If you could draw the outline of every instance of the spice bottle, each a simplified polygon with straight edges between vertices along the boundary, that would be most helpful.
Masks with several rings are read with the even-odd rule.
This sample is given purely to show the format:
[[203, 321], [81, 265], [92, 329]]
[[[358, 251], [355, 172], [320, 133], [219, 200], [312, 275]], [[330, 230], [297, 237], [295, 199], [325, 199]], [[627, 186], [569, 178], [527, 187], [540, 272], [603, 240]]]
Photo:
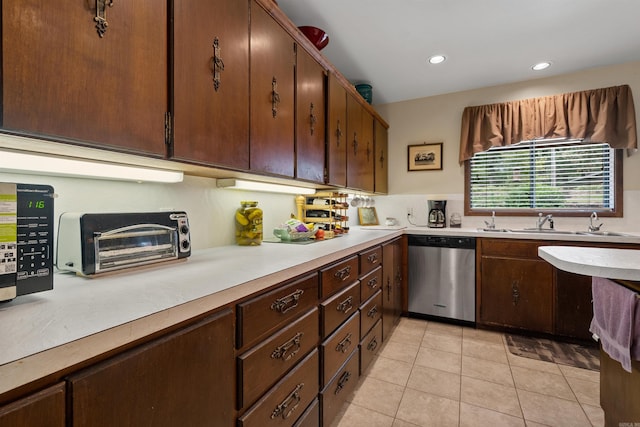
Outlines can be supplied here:
[[236, 244], [243, 246], [252, 246], [261, 245], [263, 234], [263, 213], [261, 209], [257, 207], [258, 203], [257, 201], [241, 201], [241, 207], [236, 210], [235, 217], [236, 239]]

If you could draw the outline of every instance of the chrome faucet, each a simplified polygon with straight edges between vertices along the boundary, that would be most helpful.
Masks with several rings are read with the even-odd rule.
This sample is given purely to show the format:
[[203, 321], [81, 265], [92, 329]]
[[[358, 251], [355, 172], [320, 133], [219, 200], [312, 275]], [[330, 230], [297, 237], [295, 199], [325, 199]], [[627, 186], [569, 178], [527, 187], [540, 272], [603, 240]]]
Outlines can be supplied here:
[[489, 230], [495, 230], [495, 211], [492, 211], [491, 222], [485, 220], [484, 222], [486, 226], [485, 228]]
[[542, 213], [539, 213], [538, 216], [537, 224], [537, 228], [539, 231], [548, 220], [549, 224], [549, 228], [554, 230], [554, 223], [553, 219], [552, 214], [549, 214], [545, 216], [544, 217]]
[[592, 212], [592, 213], [590, 217], [590, 224], [588, 228], [589, 233], [590, 232], [595, 232], [599, 231], [603, 223], [597, 224], [599, 225], [594, 225], [594, 221], [598, 221], [598, 216], [596, 212]]

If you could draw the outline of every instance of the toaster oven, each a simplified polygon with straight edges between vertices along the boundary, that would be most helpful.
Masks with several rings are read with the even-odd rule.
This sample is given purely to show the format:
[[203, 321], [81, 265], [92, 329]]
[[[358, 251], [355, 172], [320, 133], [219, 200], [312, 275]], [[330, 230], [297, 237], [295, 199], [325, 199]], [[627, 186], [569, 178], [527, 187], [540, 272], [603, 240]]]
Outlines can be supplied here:
[[56, 265], [59, 270], [75, 272], [82, 275], [90, 275], [155, 263], [190, 257], [191, 248], [189, 224], [186, 212], [148, 212], [146, 213], [63, 213], [59, 218], [56, 257]]

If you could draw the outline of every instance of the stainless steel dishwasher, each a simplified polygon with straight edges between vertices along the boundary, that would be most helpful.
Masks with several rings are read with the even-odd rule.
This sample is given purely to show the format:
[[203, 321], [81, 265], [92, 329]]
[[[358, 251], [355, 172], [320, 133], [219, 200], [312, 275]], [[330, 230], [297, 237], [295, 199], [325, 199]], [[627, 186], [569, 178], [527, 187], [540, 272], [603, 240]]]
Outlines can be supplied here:
[[409, 272], [408, 285], [408, 314], [417, 317], [434, 317], [450, 319], [460, 323], [475, 322], [475, 238], [465, 237], [418, 235], [408, 235], [408, 268]]

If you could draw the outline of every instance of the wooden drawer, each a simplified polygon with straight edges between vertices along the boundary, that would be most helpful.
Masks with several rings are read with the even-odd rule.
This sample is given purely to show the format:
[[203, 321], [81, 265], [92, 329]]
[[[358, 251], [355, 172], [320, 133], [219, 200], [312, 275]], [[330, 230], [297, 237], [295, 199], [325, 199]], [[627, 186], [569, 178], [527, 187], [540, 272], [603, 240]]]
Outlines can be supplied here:
[[319, 427], [320, 423], [320, 407], [319, 400], [315, 399], [309, 406], [296, 422], [293, 427]]
[[263, 338], [277, 330], [282, 325], [286, 324], [318, 303], [318, 275], [314, 273], [282, 286], [272, 291], [237, 305], [237, 323], [238, 327], [237, 348], [241, 348], [255, 343], [258, 339]]
[[323, 427], [329, 427], [342, 407], [348, 397], [355, 389], [358, 382], [359, 374], [359, 356], [358, 351], [355, 351], [330, 382], [321, 393], [320, 399], [322, 407], [322, 423]]
[[373, 360], [380, 348], [382, 343], [382, 321], [380, 318], [376, 323], [372, 329], [365, 335], [360, 344], [360, 371], [361, 375], [364, 373]]
[[322, 316], [321, 337], [325, 338], [329, 335], [341, 324], [355, 312], [353, 311], [357, 311], [360, 304], [360, 282], [356, 281], [355, 283], [329, 299], [321, 303], [320, 307]]
[[360, 310], [361, 314], [360, 319], [361, 324], [360, 331], [360, 338], [362, 339], [379, 319], [381, 319], [382, 311], [382, 291], [380, 290], [372, 297], [361, 306]]
[[379, 266], [369, 273], [361, 277], [360, 281], [361, 283], [361, 301], [365, 301], [368, 299], [379, 290], [382, 289], [382, 268], [383, 267]]
[[313, 350], [303, 361], [280, 381], [262, 398], [243, 415], [239, 418], [237, 423], [238, 427], [291, 427], [308, 405], [317, 397], [319, 386], [318, 376], [319, 368], [319, 356], [317, 350]]
[[382, 264], [382, 248], [383, 247], [379, 246], [366, 251], [359, 254], [359, 260], [360, 274], [361, 276], [370, 272], [378, 266]]
[[252, 404], [286, 372], [294, 366], [312, 349], [318, 345], [319, 315], [319, 309], [315, 308], [308, 313], [268, 339], [238, 357], [238, 409], [246, 407]]
[[324, 298], [330, 295], [356, 280], [359, 274], [358, 263], [358, 256], [354, 256], [345, 260], [335, 264], [320, 271], [321, 283], [321, 297]]
[[338, 369], [358, 346], [359, 340], [360, 315], [357, 310], [349, 320], [321, 344], [320, 348], [323, 368], [322, 379], [323, 386], [328, 383]]
[[[538, 259], [538, 246], [540, 246], [540, 242], [536, 241], [517, 240], [509, 239], [478, 239], [480, 243], [481, 256], [499, 256]], [[553, 244], [550, 240], [548, 244]]]

